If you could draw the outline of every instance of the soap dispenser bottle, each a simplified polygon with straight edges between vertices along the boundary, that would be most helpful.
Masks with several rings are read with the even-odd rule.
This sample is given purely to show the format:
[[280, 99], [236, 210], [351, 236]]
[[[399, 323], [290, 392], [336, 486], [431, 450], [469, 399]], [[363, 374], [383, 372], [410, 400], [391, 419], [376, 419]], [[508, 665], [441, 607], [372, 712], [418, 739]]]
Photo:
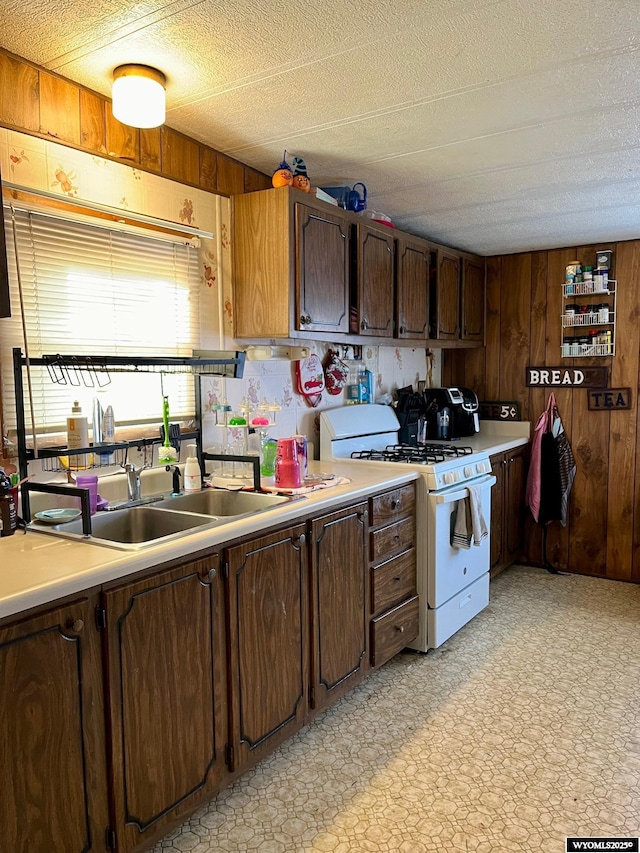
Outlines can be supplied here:
[[[88, 424], [87, 417], [82, 415], [82, 409], [78, 400], [75, 400], [72, 407], [71, 415], [67, 420], [67, 445], [70, 450], [74, 450], [80, 448], [87, 448], [89, 445]], [[87, 463], [87, 456], [80, 456], [76, 455], [70, 462], [72, 467], [86, 467]]]
[[192, 491], [200, 491], [202, 487], [202, 478], [201, 471], [198, 459], [196, 455], [197, 450], [195, 445], [188, 445], [187, 452], [188, 453], [185, 465], [183, 477], [183, 486], [185, 492]]

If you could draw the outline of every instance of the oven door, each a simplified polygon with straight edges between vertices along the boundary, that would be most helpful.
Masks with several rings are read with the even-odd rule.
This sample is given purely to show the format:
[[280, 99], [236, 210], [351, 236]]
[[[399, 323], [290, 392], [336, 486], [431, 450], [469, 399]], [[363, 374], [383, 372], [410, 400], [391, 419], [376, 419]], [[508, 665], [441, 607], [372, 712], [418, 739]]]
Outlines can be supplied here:
[[428, 536], [427, 595], [429, 608], [437, 608], [489, 571], [490, 567], [491, 505], [491, 489], [497, 479], [490, 474], [471, 480], [470, 485], [480, 487], [482, 513], [489, 535], [478, 545], [471, 544], [470, 549], [456, 548], [451, 545], [459, 502], [469, 497], [468, 489], [463, 486], [428, 492]]

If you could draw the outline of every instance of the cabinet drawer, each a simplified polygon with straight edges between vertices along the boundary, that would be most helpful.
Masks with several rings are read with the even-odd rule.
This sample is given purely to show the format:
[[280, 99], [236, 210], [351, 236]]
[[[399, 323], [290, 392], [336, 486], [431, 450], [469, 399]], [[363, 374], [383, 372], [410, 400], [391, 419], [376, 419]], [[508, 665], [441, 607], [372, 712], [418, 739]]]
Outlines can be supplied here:
[[375, 667], [382, 665], [402, 649], [418, 635], [419, 628], [418, 619], [418, 595], [371, 621], [371, 665]]
[[414, 547], [398, 556], [375, 567], [371, 571], [371, 613], [377, 615], [400, 603], [416, 592], [416, 552]]
[[386, 524], [397, 518], [414, 513], [415, 509], [415, 484], [411, 483], [370, 499], [370, 526], [375, 527], [381, 524]]
[[377, 562], [407, 549], [415, 546], [416, 531], [415, 526], [415, 518], [412, 516], [370, 532], [370, 558], [373, 562]]

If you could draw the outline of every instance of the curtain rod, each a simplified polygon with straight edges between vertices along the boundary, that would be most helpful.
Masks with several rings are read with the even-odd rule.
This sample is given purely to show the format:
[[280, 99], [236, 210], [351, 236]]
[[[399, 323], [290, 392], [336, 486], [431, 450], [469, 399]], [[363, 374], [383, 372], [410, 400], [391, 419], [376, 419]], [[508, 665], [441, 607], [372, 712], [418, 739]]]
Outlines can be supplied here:
[[[188, 236], [212, 238], [214, 233], [170, 221], [133, 212], [110, 206], [104, 205], [78, 198], [72, 198], [47, 191], [16, 184], [2, 179], [2, 187], [19, 192], [26, 193], [44, 199], [75, 206], [114, 216], [119, 220], [128, 220], [184, 234]], [[12, 200], [4, 204], [11, 204], [15, 207], [20, 208], [20, 201]], [[29, 209], [25, 204], [24, 209]]]

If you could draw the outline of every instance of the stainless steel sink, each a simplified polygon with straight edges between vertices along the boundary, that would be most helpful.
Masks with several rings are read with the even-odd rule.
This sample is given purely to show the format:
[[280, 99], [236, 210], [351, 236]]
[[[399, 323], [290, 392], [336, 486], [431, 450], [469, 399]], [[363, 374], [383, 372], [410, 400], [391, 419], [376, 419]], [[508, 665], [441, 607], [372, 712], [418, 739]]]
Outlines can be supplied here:
[[181, 511], [199, 513], [216, 516], [238, 516], [262, 511], [293, 500], [290, 496], [244, 491], [229, 491], [222, 489], [213, 489], [209, 488], [202, 491], [183, 494], [168, 498], [160, 502], [154, 504], [155, 507]]
[[35, 523], [30, 527], [41, 532], [92, 543], [131, 550], [147, 547], [184, 536], [199, 529], [216, 526], [222, 522], [210, 514], [200, 515], [157, 509], [157, 503], [155, 507], [141, 506], [118, 510], [111, 513], [94, 515], [91, 520], [92, 534], [89, 538], [83, 536], [81, 520], [60, 524], [46, 526]]

